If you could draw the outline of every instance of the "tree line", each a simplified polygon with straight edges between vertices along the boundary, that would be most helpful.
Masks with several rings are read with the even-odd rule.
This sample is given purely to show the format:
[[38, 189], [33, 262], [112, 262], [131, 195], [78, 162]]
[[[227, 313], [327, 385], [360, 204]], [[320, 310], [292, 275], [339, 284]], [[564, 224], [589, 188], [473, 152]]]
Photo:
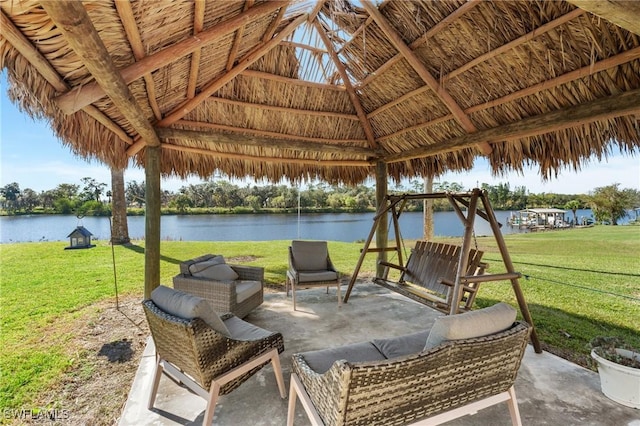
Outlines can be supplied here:
[[[213, 180], [184, 186], [176, 192], [164, 190], [161, 195], [162, 214], [246, 213], [285, 212], [300, 210], [304, 212], [357, 212], [376, 211], [375, 188], [365, 185], [350, 186], [313, 183], [302, 189], [288, 185], [251, 185], [240, 186], [224, 180]], [[585, 208], [593, 209], [595, 221], [615, 223], [627, 215], [627, 210], [640, 207], [640, 191], [633, 189], [620, 189], [618, 184], [597, 188], [587, 194], [560, 194], [550, 193], [532, 194], [523, 186], [512, 189], [508, 183], [493, 185], [482, 183], [481, 189], [486, 190], [494, 210], [520, 210], [528, 208], [559, 208], [574, 211]], [[21, 190], [19, 184], [14, 182], [0, 188], [0, 206], [6, 215], [43, 213], [48, 214], [111, 215], [111, 192], [106, 184], [89, 177], [81, 179], [82, 185], [60, 183], [56, 188], [38, 193], [30, 188]], [[128, 214], [144, 214], [145, 194], [145, 184], [134, 180], [126, 183], [125, 194]], [[414, 180], [405, 185], [398, 184], [390, 188], [389, 193], [422, 193], [422, 181]], [[461, 192], [467, 190], [458, 183], [442, 182], [434, 184], [434, 192]], [[444, 211], [452, 209], [446, 199], [434, 200], [434, 211]], [[423, 202], [414, 200], [407, 204], [406, 209], [410, 211], [423, 211]]]

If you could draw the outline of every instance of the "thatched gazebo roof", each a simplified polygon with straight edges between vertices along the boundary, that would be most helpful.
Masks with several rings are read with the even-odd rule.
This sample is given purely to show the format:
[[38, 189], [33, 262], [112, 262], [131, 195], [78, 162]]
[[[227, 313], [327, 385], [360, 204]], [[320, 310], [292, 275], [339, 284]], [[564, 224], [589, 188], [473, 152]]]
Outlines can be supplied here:
[[160, 173], [167, 175], [207, 177], [218, 171], [233, 177], [300, 180], [313, 177], [331, 182], [357, 183], [375, 174], [376, 164], [386, 164], [389, 177], [438, 175], [446, 171], [470, 169], [476, 156], [486, 156], [496, 174], [536, 164], [545, 178], [566, 166], [576, 168], [593, 156], [604, 158], [616, 146], [624, 153], [636, 154], [640, 143], [640, 2], [575, 0], [568, 1], [387, 1], [377, 4], [339, 0], [290, 2], [253, 0], [55, 1], [1, 0], [0, 66], [8, 71], [10, 97], [27, 113], [48, 118], [58, 136], [78, 155], [97, 158], [114, 167], [145, 164], [146, 146], [160, 146]]

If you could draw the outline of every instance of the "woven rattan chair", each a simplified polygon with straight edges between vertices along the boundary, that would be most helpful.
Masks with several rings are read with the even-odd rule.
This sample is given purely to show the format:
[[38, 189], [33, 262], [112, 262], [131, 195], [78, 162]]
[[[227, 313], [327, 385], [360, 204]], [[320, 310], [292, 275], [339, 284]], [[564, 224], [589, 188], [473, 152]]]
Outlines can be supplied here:
[[286, 397], [285, 388], [278, 354], [284, 350], [283, 338], [280, 333], [270, 333], [244, 322], [230, 314], [224, 314], [221, 318], [230, 329], [234, 326], [252, 327], [251, 333], [259, 332], [263, 337], [251, 340], [235, 340], [214, 330], [200, 318], [188, 320], [171, 315], [162, 310], [151, 300], [147, 300], [142, 303], [155, 345], [157, 363], [148, 408], [153, 408], [160, 379], [164, 370], [176, 378], [198, 395], [208, 401], [202, 425], [211, 425], [218, 396], [227, 394], [236, 388], [267, 364], [272, 363], [281, 396]]
[[293, 307], [296, 311], [296, 290], [305, 288], [320, 287], [327, 287], [327, 294], [329, 286], [336, 286], [337, 290], [338, 306], [341, 306], [340, 283], [340, 275], [334, 266], [330, 258], [326, 241], [310, 241], [294, 240], [289, 248], [289, 267], [286, 277], [286, 291], [288, 296], [290, 290], [292, 293]]
[[[174, 288], [203, 298], [209, 301], [213, 308], [218, 312], [230, 312], [242, 319], [254, 309], [263, 303], [264, 269], [260, 267], [256, 267], [241, 265], [228, 265], [237, 273], [238, 278], [234, 280], [217, 280], [193, 276], [189, 268], [196, 263], [209, 261], [218, 255], [207, 254], [196, 258], [181, 262], [180, 267], [180, 274], [173, 278], [173, 284]], [[247, 287], [251, 289], [259, 287], [258, 291], [254, 291], [246, 297], [241, 296]]]
[[[483, 337], [449, 341], [419, 353], [388, 359], [353, 362], [337, 359], [326, 372], [318, 373], [305, 361], [305, 354], [294, 354], [293, 359], [288, 419], [288, 425], [292, 426], [295, 413], [296, 396], [300, 397], [303, 406], [313, 425], [401, 425], [405, 424], [436, 425], [477, 411], [488, 406], [508, 401], [513, 426], [521, 424], [513, 385], [527, 344], [530, 328], [526, 323], [518, 322], [505, 331]], [[370, 354], [360, 354], [366, 359]]]

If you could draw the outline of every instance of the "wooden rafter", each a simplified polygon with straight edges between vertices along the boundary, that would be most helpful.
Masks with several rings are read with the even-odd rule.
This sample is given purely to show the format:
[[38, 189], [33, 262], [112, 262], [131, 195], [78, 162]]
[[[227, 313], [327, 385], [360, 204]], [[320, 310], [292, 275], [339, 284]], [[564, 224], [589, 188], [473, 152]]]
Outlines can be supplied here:
[[[580, 9], [576, 9], [516, 39], [472, 60], [442, 77], [441, 80], [443, 84], [453, 78], [484, 62], [505, 52], [513, 49], [563, 24], [586, 13]], [[396, 105], [422, 93], [427, 89], [423, 86], [407, 93], [399, 98], [379, 107], [368, 115], [369, 118], [373, 118], [380, 113]]]
[[249, 161], [254, 161], [264, 163], [272, 163], [281, 164], [285, 162], [288, 164], [293, 164], [308, 165], [322, 167], [354, 167], [373, 166], [372, 162], [364, 160], [360, 161], [354, 160], [324, 160], [320, 162], [316, 159], [285, 158], [279, 157], [251, 156], [253, 155], [213, 151], [197, 148], [185, 147], [166, 143], [162, 145], [163, 149], [194, 153], [200, 155], [204, 155], [213, 156], [219, 159], [235, 159]]
[[278, 27], [281, 22], [283, 17], [286, 10], [286, 7], [290, 1], [286, 1], [284, 5], [279, 9], [278, 13], [275, 18], [271, 22], [271, 23], [263, 35], [262, 39], [263, 43], [269, 41], [273, 36]]
[[599, 16], [635, 34], [640, 36], [640, 2], [636, 1], [622, 0], [567, 0], [572, 4], [595, 15]]
[[373, 130], [359, 99], [350, 81], [345, 68], [336, 53], [330, 40], [321, 24], [316, 20], [313, 24], [324, 44], [337, 70], [340, 74], [345, 87], [360, 121], [367, 140], [372, 148], [377, 149], [378, 145], [374, 135]]
[[[69, 87], [49, 62], [15, 26], [11, 20], [0, 9], [0, 33], [13, 47], [19, 51], [40, 74], [57, 92], [65, 92], [69, 90]], [[134, 142], [125, 131], [118, 125], [94, 106], [89, 105], [81, 109], [83, 111], [98, 121], [115, 134], [126, 143], [130, 145]]]
[[[173, 62], [193, 52], [197, 49], [208, 45], [218, 40], [222, 37], [234, 31], [243, 24], [272, 12], [287, 2], [274, 0], [259, 4], [251, 9], [200, 33], [197, 37], [193, 36], [145, 58], [118, 71], [122, 79], [128, 84], [148, 73], [152, 72]], [[78, 87], [54, 99], [61, 110], [68, 114], [75, 112], [81, 108], [92, 103], [105, 96], [105, 91], [95, 81]]]
[[[217, 79], [211, 82], [198, 93], [198, 95], [177, 107], [162, 120], [156, 124], [160, 127], [167, 127], [183, 117], [195, 108], [223, 86], [228, 83], [253, 63], [259, 59], [272, 49], [277, 46], [280, 41], [289, 35], [306, 19], [306, 15], [301, 15], [281, 31], [278, 35], [267, 42], [260, 45], [258, 49], [254, 50], [241, 60], [234, 68]], [[127, 151], [127, 154], [131, 156], [136, 154], [142, 147], [139, 142], [135, 142]]]
[[[116, 9], [119, 15], [129, 42], [136, 60], [141, 60], [146, 56], [145, 52], [134, 16], [131, 4], [129, 0], [115, 0]], [[145, 73], [143, 77], [145, 82], [146, 90], [148, 95], [147, 98], [157, 120], [162, 118], [160, 110], [156, 98], [155, 84], [151, 73]]]
[[493, 128], [481, 130], [475, 133], [469, 134], [399, 153], [386, 156], [384, 160], [388, 162], [396, 162], [440, 154], [470, 147], [482, 141], [496, 142], [524, 138], [580, 126], [591, 122], [629, 115], [640, 114], [640, 89], [636, 89], [582, 104], [534, 116]]
[[[193, 52], [191, 56], [189, 76], [187, 86], [187, 99], [192, 99], [195, 95], [199, 71], [201, 54], [202, 48], [200, 47]], [[203, 31], [204, 24], [205, 4], [205, 0], [194, 0], [194, 17], [193, 36], [196, 36]]]
[[251, 77], [271, 80], [276, 81], [290, 85], [296, 85], [302, 87], [306, 87], [324, 90], [330, 90], [342, 92], [346, 91], [345, 85], [337, 85], [322, 83], [312, 82], [273, 74], [260, 71], [246, 69], [240, 75]]
[[303, 114], [307, 116], [329, 117], [333, 117], [342, 119], [358, 121], [359, 119], [357, 115], [332, 111], [328, 111], [312, 110], [299, 108], [285, 107], [247, 102], [245, 101], [240, 101], [224, 98], [211, 96], [207, 100], [217, 102], [223, 104], [233, 105], [251, 108], [258, 108], [262, 110], [269, 110], [294, 115]]
[[[409, 46], [413, 51], [428, 42], [428, 40], [441, 31], [447, 26], [462, 16], [481, 3], [481, 0], [469, 0], [453, 12], [441, 20], [417, 39], [412, 42]], [[398, 53], [390, 59], [375, 71], [368, 76], [361, 82], [361, 86], [367, 86], [372, 80], [381, 75], [389, 68], [403, 57], [402, 53]]]
[[[228, 57], [226, 66], [226, 70], [229, 71], [233, 67], [244, 32], [245, 26], [243, 25], [236, 30], [234, 39], [231, 50]], [[243, 12], [249, 9], [253, 4], [255, 0], [245, 0], [243, 8]]]
[[366, 139], [334, 139], [304, 136], [281, 133], [247, 128], [245, 127], [236, 127], [212, 123], [188, 121], [186, 120], [179, 120], [174, 124], [188, 126], [192, 128], [206, 128], [218, 131], [239, 133], [252, 135], [261, 137], [276, 138], [311, 142], [318, 144], [342, 144], [354, 146], [358, 146], [367, 144]]
[[371, 149], [332, 144], [323, 144], [300, 142], [301, 141], [259, 137], [253, 136], [246, 134], [230, 134], [218, 133], [214, 134], [204, 131], [185, 130], [169, 128], [156, 128], [159, 137], [164, 140], [169, 139], [188, 139], [201, 142], [210, 143], [225, 144], [236, 146], [283, 149], [306, 152], [325, 153], [344, 153], [369, 157], [373, 157], [375, 154]]
[[322, 8], [326, 2], [326, 0], [317, 0], [317, 2], [313, 9], [310, 13], [308, 18], [308, 22], [312, 22], [316, 20], [317, 16]]
[[289, 46], [303, 49], [308, 50], [314, 53], [319, 53], [324, 54], [328, 53], [325, 49], [319, 48], [315, 46], [312, 46], [305, 44], [292, 41], [284, 41], [280, 44], [284, 46]]
[[140, 108], [117, 69], [81, 2], [45, 2], [41, 4], [49, 16], [60, 30], [71, 47], [82, 60], [86, 67], [123, 115], [130, 123], [146, 144], [152, 146], [160, 146], [160, 141], [151, 125]]
[[[401, 37], [395, 29], [370, 1], [366, 0], [362, 4], [367, 11], [373, 18], [376, 23], [388, 37], [390, 42], [394, 45], [417, 73], [452, 113], [457, 121], [467, 133], [472, 133], [477, 131], [476, 127], [451, 95], [439, 84], [426, 67], [415, 54], [411, 48], [405, 44]], [[488, 143], [484, 142], [479, 144], [478, 149], [485, 154], [489, 154], [492, 150]]]
[[[567, 73], [554, 78], [520, 90], [490, 101], [465, 109], [466, 114], [474, 113], [505, 104], [511, 101], [562, 85], [594, 74], [609, 69], [613, 68], [636, 59], [640, 58], [640, 47], [633, 49], [576, 70]], [[425, 128], [453, 119], [453, 115], [449, 114], [433, 120], [402, 129], [394, 133], [382, 136], [377, 139], [381, 142], [401, 135], [411, 131], [418, 130]]]

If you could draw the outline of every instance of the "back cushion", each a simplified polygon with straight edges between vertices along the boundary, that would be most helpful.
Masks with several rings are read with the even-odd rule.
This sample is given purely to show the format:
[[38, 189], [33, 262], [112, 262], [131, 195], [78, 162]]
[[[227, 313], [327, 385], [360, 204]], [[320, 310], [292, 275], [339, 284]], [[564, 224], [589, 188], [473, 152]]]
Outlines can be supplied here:
[[206, 322], [211, 328], [226, 336], [230, 336], [229, 331], [219, 316], [205, 299], [161, 285], [151, 292], [151, 299], [157, 306], [168, 314], [188, 320], [199, 318]]
[[215, 257], [202, 261], [193, 264], [189, 266], [189, 273], [194, 274], [200, 272], [212, 266], [221, 264], [225, 264], [225, 260], [224, 260], [223, 256], [215, 256]]
[[505, 303], [499, 303], [490, 307], [474, 311], [471, 311], [460, 314], [438, 317], [432, 327], [426, 342], [425, 350], [430, 349], [446, 341], [479, 337], [485, 336], [503, 331], [511, 327], [515, 320], [517, 311], [511, 306]]
[[327, 270], [327, 264], [328, 250], [326, 241], [307, 241], [293, 240], [291, 246], [294, 258], [294, 265], [299, 270], [313, 271], [316, 270]]

